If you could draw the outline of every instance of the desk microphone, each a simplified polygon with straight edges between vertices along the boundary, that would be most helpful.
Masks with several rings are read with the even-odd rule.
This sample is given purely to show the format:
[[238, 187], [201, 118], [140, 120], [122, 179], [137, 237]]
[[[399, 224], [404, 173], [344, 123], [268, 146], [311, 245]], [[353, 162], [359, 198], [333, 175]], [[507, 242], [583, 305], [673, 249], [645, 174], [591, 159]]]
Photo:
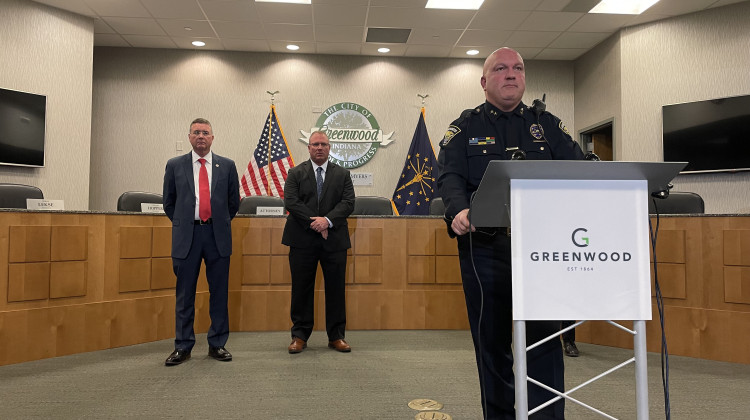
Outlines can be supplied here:
[[585, 160], [594, 161], [601, 161], [601, 160], [598, 155], [597, 155], [593, 152], [588, 152], [584, 157]]

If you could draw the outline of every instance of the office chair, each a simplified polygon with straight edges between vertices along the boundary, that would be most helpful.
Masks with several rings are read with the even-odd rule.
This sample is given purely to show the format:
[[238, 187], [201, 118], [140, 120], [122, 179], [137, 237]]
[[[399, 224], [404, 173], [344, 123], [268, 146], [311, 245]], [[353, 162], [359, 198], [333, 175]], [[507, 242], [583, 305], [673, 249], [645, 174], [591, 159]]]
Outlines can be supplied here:
[[133, 191], [124, 192], [118, 199], [117, 204], [117, 211], [141, 212], [141, 203], [148, 203], [163, 204], [163, 196], [160, 194], [147, 192]]
[[430, 205], [429, 214], [436, 216], [444, 216], [445, 212], [445, 206], [443, 201], [441, 197], [436, 197], [431, 200]]
[[393, 210], [391, 202], [389, 199], [383, 197], [373, 196], [360, 196], [355, 198], [355, 202], [354, 209], [351, 215], [353, 216], [358, 215], [393, 215]]
[[26, 199], [43, 199], [44, 197], [42, 192], [38, 187], [20, 184], [0, 183], [0, 208], [4, 208], [27, 209]]
[[273, 196], [247, 196], [242, 199], [239, 207], [238, 214], [255, 215], [258, 207], [284, 207], [284, 201], [282, 198]]
[[695, 193], [691, 192], [670, 191], [666, 199], [656, 199], [649, 197], [648, 204], [649, 214], [655, 214], [657, 209], [660, 214], [702, 214], [705, 212], [704, 207], [704, 202], [701, 196]]

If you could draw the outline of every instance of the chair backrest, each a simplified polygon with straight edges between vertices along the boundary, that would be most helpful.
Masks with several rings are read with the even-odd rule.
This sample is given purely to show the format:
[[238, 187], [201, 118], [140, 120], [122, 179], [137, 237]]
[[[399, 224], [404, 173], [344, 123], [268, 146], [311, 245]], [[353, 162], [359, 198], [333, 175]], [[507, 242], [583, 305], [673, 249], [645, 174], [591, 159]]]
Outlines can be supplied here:
[[373, 196], [359, 196], [355, 198], [355, 202], [354, 209], [351, 215], [353, 216], [358, 215], [393, 215], [393, 210], [391, 202], [389, 199], [383, 197]]
[[124, 192], [118, 199], [117, 204], [117, 211], [142, 212], [141, 203], [152, 203], [159, 204], [163, 203], [163, 196], [160, 194], [148, 192], [132, 191]]
[[438, 216], [444, 216], [445, 212], [445, 206], [443, 201], [441, 197], [436, 197], [431, 200], [430, 205], [430, 210], [428, 214]]
[[38, 187], [20, 184], [0, 183], [0, 208], [7, 208], [26, 209], [27, 207], [26, 199], [43, 199], [44, 197], [42, 192]]
[[657, 199], [649, 198], [648, 202], [649, 210], [649, 214], [655, 214], [657, 209], [660, 214], [703, 214], [705, 211], [704, 206], [704, 202], [701, 196], [692, 192], [671, 191], [666, 199]]
[[247, 196], [242, 199], [239, 207], [238, 214], [255, 215], [258, 207], [284, 207], [284, 200], [279, 197], [271, 196]]

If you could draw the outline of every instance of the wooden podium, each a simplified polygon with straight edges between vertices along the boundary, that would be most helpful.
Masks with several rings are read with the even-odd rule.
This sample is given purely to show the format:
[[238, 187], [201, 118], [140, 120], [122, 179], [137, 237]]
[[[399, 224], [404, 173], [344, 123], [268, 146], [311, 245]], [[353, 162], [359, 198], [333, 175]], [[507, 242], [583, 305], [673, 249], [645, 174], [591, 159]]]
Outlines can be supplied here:
[[[516, 407], [516, 419], [524, 419], [538, 410], [563, 398], [588, 408], [608, 418], [613, 418], [569, 395], [593, 380], [561, 393], [527, 376], [526, 352], [546, 341], [559, 339], [557, 333], [526, 347], [525, 320], [633, 320], [634, 358], [604, 374], [635, 361], [637, 419], [648, 419], [645, 321], [651, 318], [648, 222], [648, 194], [668, 190], [668, 184], [687, 163], [567, 161], [493, 161], [489, 165], [472, 203], [471, 222], [476, 227], [512, 227], [513, 301]], [[529, 412], [527, 396], [527, 380], [558, 396]]]

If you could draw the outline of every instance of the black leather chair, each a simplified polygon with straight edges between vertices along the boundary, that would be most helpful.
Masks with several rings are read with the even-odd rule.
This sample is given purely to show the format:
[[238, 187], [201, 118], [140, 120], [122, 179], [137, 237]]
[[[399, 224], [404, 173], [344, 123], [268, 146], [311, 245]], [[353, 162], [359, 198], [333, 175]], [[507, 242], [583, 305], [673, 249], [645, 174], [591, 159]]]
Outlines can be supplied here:
[[133, 191], [123, 193], [118, 199], [117, 206], [117, 211], [141, 212], [141, 203], [148, 203], [163, 204], [163, 196], [160, 194], [147, 192]]
[[657, 209], [659, 214], [703, 214], [705, 211], [704, 206], [704, 202], [701, 196], [692, 192], [671, 191], [666, 199], [661, 199], [649, 197], [649, 214], [655, 214]]
[[445, 212], [445, 206], [443, 201], [441, 197], [436, 197], [431, 200], [430, 205], [429, 214], [436, 216], [444, 216]]
[[247, 196], [242, 199], [239, 207], [238, 214], [255, 215], [258, 207], [284, 207], [284, 202], [282, 198], [273, 196]]
[[358, 215], [393, 215], [393, 208], [390, 200], [384, 197], [372, 196], [359, 196], [355, 198], [355, 202], [354, 209], [351, 215], [353, 216]]
[[0, 183], [0, 208], [5, 208], [26, 209], [27, 207], [26, 199], [43, 199], [44, 197], [42, 192], [38, 187], [20, 184]]

